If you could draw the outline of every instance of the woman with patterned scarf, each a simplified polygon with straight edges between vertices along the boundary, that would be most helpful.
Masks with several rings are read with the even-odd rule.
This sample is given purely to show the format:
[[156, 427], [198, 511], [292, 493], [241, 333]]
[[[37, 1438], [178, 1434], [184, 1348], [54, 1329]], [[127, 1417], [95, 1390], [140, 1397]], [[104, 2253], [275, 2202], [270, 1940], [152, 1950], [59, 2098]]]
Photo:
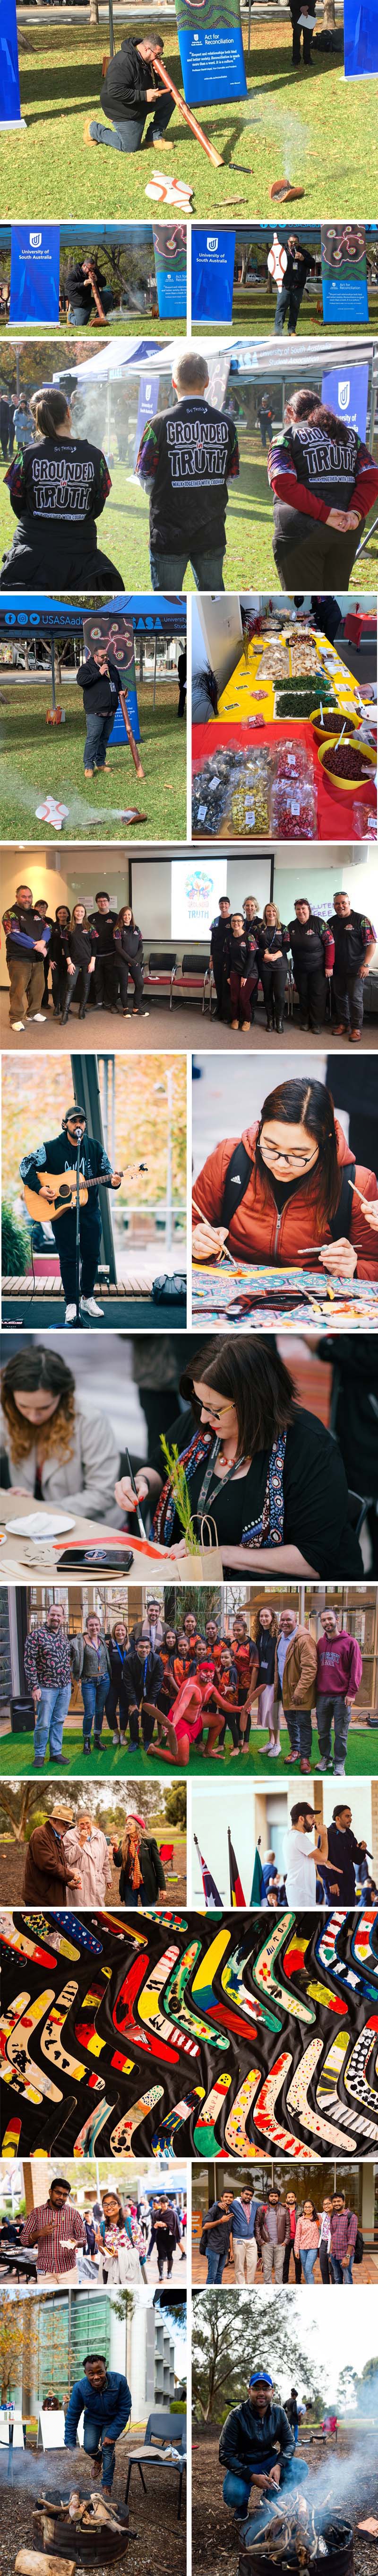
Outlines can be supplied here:
[[[363, 1573], [359, 1542], [348, 1518], [348, 1491], [339, 1446], [321, 1422], [297, 1402], [294, 1382], [272, 1337], [250, 1336], [216, 1340], [191, 1360], [180, 1382], [187, 1409], [171, 1427], [170, 1440], [176, 1446], [185, 1474], [196, 1532], [204, 1523], [204, 1544], [210, 1526], [222, 1555], [224, 1573], [234, 1569], [248, 1575], [266, 1571], [284, 1575], [336, 1577]], [[175, 1556], [184, 1549], [171, 1479], [165, 1479], [160, 1444], [154, 1456], [136, 1475], [137, 1496], [152, 1508], [154, 1536]], [[131, 1515], [136, 1509], [136, 1495], [129, 1477], [121, 1477], [115, 1488], [116, 1501]]]

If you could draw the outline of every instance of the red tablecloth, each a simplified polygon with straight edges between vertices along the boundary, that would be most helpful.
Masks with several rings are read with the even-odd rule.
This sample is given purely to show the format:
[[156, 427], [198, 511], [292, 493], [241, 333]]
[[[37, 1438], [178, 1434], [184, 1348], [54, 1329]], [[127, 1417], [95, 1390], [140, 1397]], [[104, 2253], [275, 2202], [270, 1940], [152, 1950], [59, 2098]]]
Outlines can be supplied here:
[[[318, 824], [317, 836], [320, 841], [340, 843], [354, 840], [352, 813], [353, 798], [328, 790], [325, 781], [324, 772], [317, 756], [311, 724], [308, 719], [290, 721], [290, 741], [299, 741], [305, 746], [309, 773], [315, 779], [317, 802]], [[194, 774], [218, 747], [234, 745], [242, 749], [278, 748], [279, 741], [288, 741], [288, 721], [283, 719], [257, 726], [241, 722], [229, 723], [225, 718], [204, 726], [192, 726], [192, 765]], [[363, 801], [371, 800], [371, 789], [369, 783]], [[208, 838], [205, 825], [197, 838]], [[213, 837], [223, 837], [221, 831]]]
[[344, 635], [346, 639], [358, 647], [360, 643], [362, 635], [366, 635], [369, 639], [373, 640], [376, 629], [376, 617], [370, 613], [357, 610], [348, 614], [344, 621]]

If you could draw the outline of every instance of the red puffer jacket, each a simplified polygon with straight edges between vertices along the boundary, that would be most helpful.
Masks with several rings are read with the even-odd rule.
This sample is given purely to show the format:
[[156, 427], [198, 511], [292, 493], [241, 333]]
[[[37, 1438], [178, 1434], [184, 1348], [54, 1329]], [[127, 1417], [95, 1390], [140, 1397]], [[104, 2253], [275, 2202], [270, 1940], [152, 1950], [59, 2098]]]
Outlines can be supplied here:
[[[328, 1220], [320, 1220], [318, 1210], [319, 1179], [316, 1165], [311, 1188], [297, 1186], [278, 1216], [267, 1169], [263, 1178], [254, 1161], [258, 1126], [257, 1120], [252, 1127], [243, 1132], [242, 1143], [253, 1160], [253, 1166], [244, 1196], [231, 1218], [227, 1239], [234, 1254], [247, 1262], [273, 1263], [278, 1266], [315, 1269], [317, 1256], [312, 1248], [318, 1238], [319, 1245], [332, 1241]], [[213, 1226], [221, 1225], [224, 1190], [229, 1162], [240, 1140], [233, 1136], [223, 1139], [209, 1156], [195, 1184], [195, 1206], [192, 1217], [193, 1229], [198, 1225], [198, 1209]], [[377, 1200], [377, 1182], [372, 1170], [356, 1165], [356, 1185], [351, 1200], [350, 1240], [358, 1255], [356, 1276], [360, 1278], [378, 1280], [378, 1237], [363, 1217], [357, 1190], [368, 1199]], [[340, 1123], [335, 1119], [340, 1176], [345, 1165], [352, 1164], [354, 1159]], [[308, 1254], [301, 1247], [307, 1244]]]

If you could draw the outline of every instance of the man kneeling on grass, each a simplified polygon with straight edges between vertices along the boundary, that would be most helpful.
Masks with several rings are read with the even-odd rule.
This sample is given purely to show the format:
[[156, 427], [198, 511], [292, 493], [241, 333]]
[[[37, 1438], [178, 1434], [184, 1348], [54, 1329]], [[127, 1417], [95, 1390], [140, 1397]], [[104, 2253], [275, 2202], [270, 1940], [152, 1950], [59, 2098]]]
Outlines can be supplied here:
[[102, 2470], [102, 2486], [108, 2493], [112, 2488], [115, 2465], [115, 2444], [129, 2422], [132, 2400], [126, 2377], [118, 2371], [107, 2371], [105, 2356], [94, 2354], [85, 2358], [82, 2376], [74, 2383], [69, 2400], [65, 2423], [65, 2447], [76, 2449], [78, 2423], [84, 2409], [84, 2451], [92, 2456], [92, 2478], [99, 2478]]
[[[249, 2546], [270, 2517], [269, 2506], [273, 2515], [277, 2491], [282, 2485], [295, 2484], [308, 2475], [307, 2464], [295, 2458], [294, 2436], [283, 2406], [274, 2402], [273, 2383], [269, 2374], [260, 2368], [253, 2372], [249, 2382], [247, 2396], [227, 2417], [221, 2432], [218, 2457], [225, 2468], [223, 2496], [226, 2503], [233, 2508], [238, 2521], [243, 2517], [242, 2537]], [[261, 2505], [249, 2516], [248, 2509], [251, 2487], [261, 2493]]]
[[210, 375], [204, 356], [190, 348], [181, 354], [172, 379], [175, 405], [145, 424], [136, 463], [136, 473], [150, 494], [150, 563], [152, 590], [182, 589], [186, 568], [189, 562], [197, 589], [223, 590], [223, 562], [226, 544], [225, 521], [229, 480], [239, 476], [239, 451], [234, 421], [205, 397]]
[[120, 49], [106, 64], [100, 94], [101, 105], [111, 123], [105, 126], [95, 120], [85, 122], [84, 141], [91, 144], [102, 144], [127, 153], [136, 153], [141, 146], [149, 109], [154, 108], [152, 123], [144, 140], [144, 148], [164, 142], [164, 151], [173, 149], [166, 139], [166, 129], [174, 111], [174, 101], [169, 93], [161, 90], [154, 76], [153, 64], [163, 53], [162, 39], [143, 38], [139, 42], [126, 36]]

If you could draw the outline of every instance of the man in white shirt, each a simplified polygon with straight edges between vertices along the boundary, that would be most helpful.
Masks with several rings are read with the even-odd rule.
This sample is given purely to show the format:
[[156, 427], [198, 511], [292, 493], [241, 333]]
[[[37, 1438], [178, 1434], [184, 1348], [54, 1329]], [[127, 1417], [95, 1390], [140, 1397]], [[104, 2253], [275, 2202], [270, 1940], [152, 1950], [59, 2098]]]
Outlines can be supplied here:
[[314, 1812], [308, 1804], [302, 1800], [291, 1809], [291, 1827], [286, 1836], [284, 1856], [284, 1868], [286, 1879], [286, 1902], [291, 1909], [316, 1907], [316, 1876], [319, 1865], [327, 1853], [327, 1836], [325, 1828], [317, 1825]]

